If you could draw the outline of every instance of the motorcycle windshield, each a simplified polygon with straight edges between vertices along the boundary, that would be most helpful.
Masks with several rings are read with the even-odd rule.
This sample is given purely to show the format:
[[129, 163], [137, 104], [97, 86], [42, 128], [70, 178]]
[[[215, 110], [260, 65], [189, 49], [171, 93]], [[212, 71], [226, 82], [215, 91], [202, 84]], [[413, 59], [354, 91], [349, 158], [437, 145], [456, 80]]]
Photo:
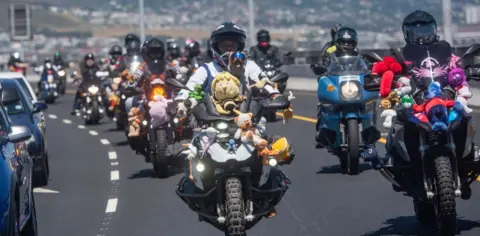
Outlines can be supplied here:
[[368, 68], [364, 60], [359, 56], [350, 56], [348, 55], [340, 57], [336, 57], [333, 53], [332, 55], [332, 59], [327, 71], [327, 74], [335, 76], [352, 75], [363, 75], [368, 73]]
[[142, 57], [141, 57], [138, 55], [134, 55], [130, 57], [129, 56], [128, 65], [129, 70], [132, 74], [138, 67], [143, 61]]

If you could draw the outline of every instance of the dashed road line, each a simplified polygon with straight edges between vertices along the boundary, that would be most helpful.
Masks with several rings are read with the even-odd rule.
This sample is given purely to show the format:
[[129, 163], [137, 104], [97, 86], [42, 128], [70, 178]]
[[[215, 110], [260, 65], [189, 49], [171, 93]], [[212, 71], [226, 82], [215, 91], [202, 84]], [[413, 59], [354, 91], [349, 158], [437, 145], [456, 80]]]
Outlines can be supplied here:
[[78, 125], [77, 127], [80, 129], [84, 129], [87, 128], [83, 125]]
[[48, 117], [52, 119], [57, 119], [58, 117], [57, 116], [53, 114], [49, 114]]
[[70, 124], [73, 122], [67, 119], [63, 119], [62, 122], [66, 124]]
[[109, 199], [107, 203], [106, 211], [104, 212], [108, 213], [112, 213], [115, 212], [117, 207], [118, 201], [118, 199], [116, 198], [111, 198], [113, 199]]
[[116, 160], [117, 159], [117, 155], [116, 152], [112, 151], [111, 150], [108, 154], [110, 160]]
[[93, 130], [90, 130], [89, 133], [93, 136], [97, 136], [98, 134], [99, 133]]
[[120, 163], [116, 162], [111, 162], [111, 164], [110, 162], [111, 166], [116, 166]]
[[119, 171], [115, 170], [116, 171], [111, 171], [111, 181], [115, 181], [119, 180], [120, 176], [119, 178]]
[[104, 145], [108, 145], [111, 143], [107, 140], [109, 139], [100, 139], [100, 142]]

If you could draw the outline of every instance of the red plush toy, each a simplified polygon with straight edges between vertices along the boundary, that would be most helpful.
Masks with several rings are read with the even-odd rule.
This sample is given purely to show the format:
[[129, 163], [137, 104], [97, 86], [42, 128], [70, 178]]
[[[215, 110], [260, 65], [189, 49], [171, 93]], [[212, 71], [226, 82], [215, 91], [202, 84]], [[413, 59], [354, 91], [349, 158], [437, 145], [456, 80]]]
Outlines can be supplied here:
[[394, 82], [395, 75], [399, 75], [402, 71], [402, 67], [400, 63], [396, 61], [394, 57], [389, 56], [385, 56], [382, 61], [380, 61], [374, 64], [372, 68], [372, 74], [376, 74], [382, 77], [380, 87], [380, 96], [383, 98], [387, 97], [390, 94], [393, 82]]

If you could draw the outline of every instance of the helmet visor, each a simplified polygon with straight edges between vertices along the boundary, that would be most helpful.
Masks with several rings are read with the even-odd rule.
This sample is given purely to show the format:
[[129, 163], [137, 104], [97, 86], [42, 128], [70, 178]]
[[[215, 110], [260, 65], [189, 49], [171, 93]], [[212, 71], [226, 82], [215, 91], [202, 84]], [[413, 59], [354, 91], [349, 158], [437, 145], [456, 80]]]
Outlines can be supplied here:
[[433, 23], [429, 23], [425, 24], [421, 23], [422, 24], [408, 24], [404, 26], [404, 33], [407, 39], [410, 43], [425, 44], [431, 43], [436, 41], [437, 36], [437, 32], [436, 25]]

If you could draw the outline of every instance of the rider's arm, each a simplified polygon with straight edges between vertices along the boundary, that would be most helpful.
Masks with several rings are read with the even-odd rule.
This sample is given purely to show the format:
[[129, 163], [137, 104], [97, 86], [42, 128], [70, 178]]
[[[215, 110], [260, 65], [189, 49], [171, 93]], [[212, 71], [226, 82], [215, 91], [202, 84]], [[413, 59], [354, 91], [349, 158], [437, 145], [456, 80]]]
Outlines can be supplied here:
[[255, 61], [257, 60], [256, 55], [256, 53], [255, 46], [253, 46], [249, 49], [248, 54], [248, 56], [250, 60]]
[[[246, 69], [247, 70], [249, 79], [255, 83], [259, 82], [260, 80], [260, 76], [262, 72], [262, 69], [253, 61], [248, 59], [245, 70]], [[268, 94], [277, 94], [280, 92], [277, 90], [269, 85], [265, 85], [264, 89], [270, 93]]]
[[[196, 85], [203, 85], [207, 79], [208, 75], [208, 74], [206, 70], [203, 66], [197, 69], [195, 73], [191, 76], [186, 84], [187, 88], [193, 91]], [[175, 99], [176, 100], [184, 100], [188, 98], [189, 92], [188, 90], [182, 89], [179, 93]]]

